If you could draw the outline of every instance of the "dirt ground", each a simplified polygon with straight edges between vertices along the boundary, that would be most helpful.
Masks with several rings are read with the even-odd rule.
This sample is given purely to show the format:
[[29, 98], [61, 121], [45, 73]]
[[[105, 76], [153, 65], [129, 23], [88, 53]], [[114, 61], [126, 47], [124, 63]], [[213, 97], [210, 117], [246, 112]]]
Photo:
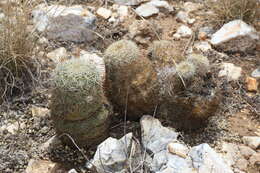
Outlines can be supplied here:
[[[55, 134], [49, 114], [45, 116], [33, 116], [31, 111], [33, 106], [45, 108], [48, 108], [50, 96], [50, 92], [46, 83], [47, 79], [43, 79], [42, 85], [37, 87], [31, 92], [12, 99], [7, 103], [0, 107], [0, 126], [10, 123], [18, 122], [19, 126], [18, 133], [13, 134], [6, 132], [0, 133], [0, 172], [6, 173], [23, 172], [31, 158], [37, 158], [49, 160], [60, 163], [60, 171], [68, 170], [75, 167], [80, 173], [86, 171], [84, 167], [87, 159], [77, 149], [62, 145], [52, 150], [44, 151], [40, 149], [42, 145]], [[241, 136], [260, 136], [260, 93], [251, 93], [246, 91], [245, 86], [245, 77], [250, 75], [252, 71], [260, 65], [260, 53], [256, 51], [249, 54], [240, 52], [236, 53], [228, 54], [228, 58], [224, 57], [223, 58], [211, 56], [209, 59], [213, 67], [218, 67], [221, 62], [229, 62], [241, 67], [243, 70], [243, 76], [239, 81], [233, 82], [228, 82], [224, 79], [219, 79], [217, 82], [224, 94], [225, 98], [218, 113], [209, 120], [207, 127], [190, 132], [181, 132], [181, 140], [192, 146], [201, 143], [208, 143], [213, 147], [218, 150], [221, 142], [242, 143]], [[68, 50], [73, 50], [78, 47], [87, 50], [94, 50], [101, 54], [107, 46], [113, 42], [122, 38], [129, 38], [128, 27], [135, 20], [143, 20], [131, 11], [129, 17], [122, 23], [115, 27], [103, 19], [98, 18], [97, 25], [98, 27], [96, 31], [101, 34], [103, 38], [99, 38], [91, 44], [87, 44], [78, 45], [70, 44], [66, 45]], [[151, 27], [144, 37], [148, 37], [151, 39], [138, 44], [145, 50], [155, 40], [161, 39], [172, 40], [174, 31], [182, 24], [176, 22], [174, 14], [161, 13], [158, 15], [147, 19]], [[140, 126], [138, 121], [130, 121], [124, 122], [124, 116], [115, 113], [113, 122], [110, 129], [110, 136], [115, 137], [120, 137], [124, 135], [124, 131], [129, 132], [133, 132], [136, 137], [140, 139]], [[199, 22], [191, 27], [195, 32], [200, 27], [206, 25], [202, 16], [198, 15]], [[96, 148], [94, 145], [92, 148], [83, 148], [83, 151], [88, 158], [92, 157]], [[186, 47], [190, 42], [189, 38], [180, 40], [180, 50], [185, 51]], [[100, 6], [101, 1], [97, 1], [87, 2], [77, 1], [77, 4], [81, 3], [91, 6]], [[60, 46], [56, 44], [45, 49], [50, 51]], [[170, 125], [170, 122], [163, 121], [163, 125]], [[251, 170], [250, 173], [257, 173], [257, 170]], [[46, 68], [48, 73], [51, 68]], [[217, 69], [212, 69], [216, 71], [215, 75], [217, 75]], [[176, 2], [172, 2], [176, 7]]]

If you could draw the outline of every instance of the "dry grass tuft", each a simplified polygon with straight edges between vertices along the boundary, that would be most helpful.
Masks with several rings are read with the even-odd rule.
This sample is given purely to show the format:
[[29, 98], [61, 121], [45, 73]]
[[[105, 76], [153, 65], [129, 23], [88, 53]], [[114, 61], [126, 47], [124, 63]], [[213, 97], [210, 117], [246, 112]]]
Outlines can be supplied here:
[[16, 4], [14, 4], [9, 0], [2, 8], [5, 17], [0, 20], [0, 103], [6, 98], [10, 96], [14, 96], [17, 92], [21, 93], [35, 80], [36, 72], [38, 65], [36, 57], [35, 45], [36, 43], [36, 38], [33, 33], [29, 31], [28, 27], [30, 23], [30, 16], [32, 5], [30, 0], [20, 1]]
[[240, 19], [244, 21], [249, 24], [255, 25], [259, 25], [257, 23], [260, 18], [260, 1], [258, 0], [207, 0], [206, 3], [207, 8], [212, 10], [215, 14], [210, 15], [210, 21], [211, 21], [218, 24], [219, 25], [223, 25], [223, 24], [236, 19]]

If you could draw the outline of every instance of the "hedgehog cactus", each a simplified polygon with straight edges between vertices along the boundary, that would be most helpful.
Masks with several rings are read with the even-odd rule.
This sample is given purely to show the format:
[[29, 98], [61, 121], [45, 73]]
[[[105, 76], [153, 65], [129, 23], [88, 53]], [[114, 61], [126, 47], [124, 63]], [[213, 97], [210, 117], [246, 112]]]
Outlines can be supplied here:
[[[103, 87], [105, 79], [105, 68], [101, 58], [94, 54], [90, 56], [69, 60], [57, 65], [57, 66], [53, 74], [53, 82], [54, 88], [52, 92], [51, 105], [51, 115], [56, 129], [58, 133], [69, 133], [72, 137], [76, 139], [79, 144], [88, 145], [92, 142], [84, 139], [93, 138], [94, 132], [96, 137], [102, 136], [105, 133], [101, 126], [105, 128], [108, 118], [108, 112], [104, 110], [104, 106], [107, 102], [104, 93]], [[91, 133], [87, 130], [83, 129], [91, 129]]]
[[207, 58], [201, 55], [191, 54], [186, 60], [179, 63], [174, 67], [163, 67], [158, 75], [159, 81], [161, 88], [160, 92], [164, 101], [164, 105], [162, 107], [162, 112], [165, 113], [168, 118], [172, 119], [176, 128], [185, 129], [195, 129], [203, 126], [207, 121], [208, 117], [212, 116], [216, 111], [218, 107], [220, 99], [219, 94], [214, 85], [214, 82], [211, 76], [208, 75], [209, 69], [209, 62]]
[[142, 53], [134, 42], [126, 40], [121, 40], [112, 44], [106, 49], [105, 54], [105, 61], [106, 65], [108, 86], [109, 90], [108, 97], [113, 104], [116, 111], [123, 113], [126, 109], [130, 119], [131, 118], [138, 118], [146, 113], [152, 113], [157, 103], [156, 92], [156, 83], [157, 77], [156, 73], [153, 68], [151, 62], [145, 56], [141, 56]]
[[180, 50], [175, 47], [177, 45], [174, 42], [166, 40], [161, 40], [159, 41], [154, 41], [152, 45], [152, 46], [149, 47], [149, 53], [151, 61], [155, 62], [156, 66], [159, 67], [163, 67], [169, 65], [173, 65], [180, 62], [184, 60], [184, 56], [180, 55], [183, 53]]

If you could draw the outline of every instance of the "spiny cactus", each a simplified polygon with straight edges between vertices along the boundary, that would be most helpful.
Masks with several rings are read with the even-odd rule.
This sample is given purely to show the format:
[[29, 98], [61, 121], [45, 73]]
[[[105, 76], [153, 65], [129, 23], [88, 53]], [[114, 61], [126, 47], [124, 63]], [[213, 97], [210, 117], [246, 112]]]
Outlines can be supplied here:
[[152, 45], [152, 46], [149, 47], [149, 52], [151, 61], [155, 62], [157, 66], [162, 67], [168, 65], [173, 65], [176, 63], [178, 63], [184, 60], [184, 56], [181, 55], [181, 51], [175, 47], [175, 43], [171, 41], [163, 40], [159, 40], [161, 41], [154, 41]]
[[[85, 139], [92, 138], [92, 135], [101, 136], [104, 132], [104, 130], [99, 130], [107, 127], [107, 125], [101, 128], [97, 127], [97, 121], [99, 125], [108, 123], [107, 118], [108, 114], [104, 112], [103, 107], [107, 102], [105, 97], [103, 88], [105, 79], [105, 67], [102, 58], [92, 53], [91, 55], [69, 60], [57, 65], [57, 66], [53, 74], [53, 82], [54, 88], [52, 92], [51, 105], [51, 115], [58, 133], [68, 133], [75, 138], [77, 142], [87, 145], [92, 142]], [[102, 117], [106, 115], [106, 119]], [[92, 129], [90, 133], [88, 129]]]
[[210, 67], [208, 58], [200, 54], [190, 54], [187, 59], [187, 61], [193, 64], [196, 68], [196, 73], [198, 73], [198, 74], [203, 76], [204, 75], [209, 71]]
[[174, 67], [166, 67], [162, 68], [158, 76], [160, 87], [161, 88], [160, 93], [164, 102], [161, 108], [161, 112], [166, 115], [166, 117], [174, 121], [174, 127], [181, 129], [195, 129], [201, 127], [206, 124], [208, 117], [214, 115], [218, 107], [220, 99], [219, 93], [215, 85], [212, 77], [208, 76], [209, 68], [209, 62], [207, 58], [201, 55], [194, 55], [196, 54], [188, 56], [187, 60], [181, 62]]
[[142, 53], [134, 42], [126, 40], [122, 40], [112, 44], [106, 49], [105, 54], [105, 61], [106, 65], [108, 86], [109, 90], [108, 97], [113, 104], [115, 109], [123, 114], [126, 109], [130, 118], [138, 118], [144, 114], [153, 112], [156, 105], [157, 98], [155, 96], [156, 90], [155, 88], [157, 77], [156, 73], [153, 68], [151, 63], [145, 56], [141, 56]]

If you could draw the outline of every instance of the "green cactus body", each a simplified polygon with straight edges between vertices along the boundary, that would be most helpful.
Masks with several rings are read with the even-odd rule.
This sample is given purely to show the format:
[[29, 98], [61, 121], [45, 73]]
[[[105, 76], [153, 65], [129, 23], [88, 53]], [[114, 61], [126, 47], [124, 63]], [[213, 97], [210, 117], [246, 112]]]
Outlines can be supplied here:
[[157, 102], [158, 98], [155, 98], [156, 92], [155, 88], [157, 77], [156, 73], [152, 66], [152, 63], [146, 57], [141, 55], [142, 53], [134, 42], [126, 40], [121, 40], [110, 45], [105, 52], [105, 60], [107, 73], [108, 89], [109, 87], [108, 97], [111, 101], [116, 111], [123, 113], [127, 109], [128, 116], [134, 119], [138, 118], [144, 114], [153, 112]]
[[[103, 106], [108, 103], [104, 94], [105, 70], [105, 66], [102, 58], [94, 54], [90, 54], [88, 55], [66, 61], [60, 64], [58, 64], [53, 74], [53, 83], [54, 87], [52, 91], [51, 106], [51, 116], [54, 122], [54, 126], [58, 134], [68, 134], [80, 145], [89, 146], [96, 142], [98, 142], [106, 136], [109, 123], [109, 115], [110, 111]], [[64, 135], [63, 140], [66, 144], [71, 144], [71, 141]]]

